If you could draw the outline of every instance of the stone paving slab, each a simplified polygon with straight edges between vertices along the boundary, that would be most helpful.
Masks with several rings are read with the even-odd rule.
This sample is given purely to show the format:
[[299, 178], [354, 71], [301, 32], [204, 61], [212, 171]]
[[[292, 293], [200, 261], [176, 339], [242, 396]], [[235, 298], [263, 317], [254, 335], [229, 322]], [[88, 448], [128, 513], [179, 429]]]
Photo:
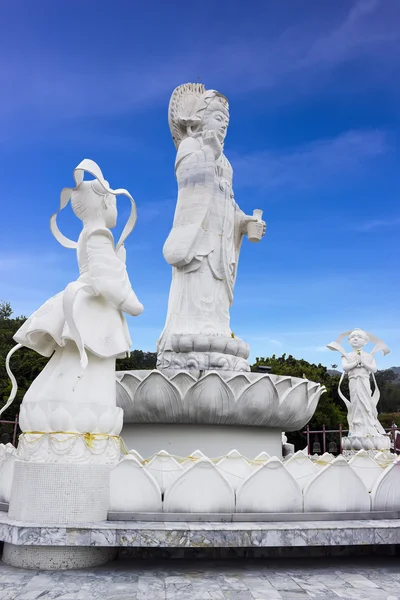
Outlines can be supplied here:
[[392, 545], [400, 544], [400, 519], [346, 521], [266, 522], [140, 522], [113, 521], [98, 523], [86, 523], [57, 527], [18, 522], [11, 519], [3, 511], [0, 515], [0, 541], [6, 542], [16, 545], [51, 546], [145, 547], [185, 547], [190, 548], [203, 547], [280, 547], [325, 546]]
[[332, 559], [280, 559], [254, 560], [240, 559], [208, 562], [171, 560], [153, 562], [141, 560], [119, 560], [99, 568], [57, 572], [16, 569], [0, 563], [0, 600], [223, 600], [288, 600], [318, 598], [328, 600], [400, 600], [400, 562], [397, 557], [366, 556], [359, 559], [350, 558]]

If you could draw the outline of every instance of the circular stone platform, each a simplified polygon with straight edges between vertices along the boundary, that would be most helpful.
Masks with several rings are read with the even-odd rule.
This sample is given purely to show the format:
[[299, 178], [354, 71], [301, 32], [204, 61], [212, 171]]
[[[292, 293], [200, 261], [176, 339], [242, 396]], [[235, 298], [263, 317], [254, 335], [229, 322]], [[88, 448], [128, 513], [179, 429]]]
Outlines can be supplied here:
[[199, 450], [209, 457], [215, 457], [226, 455], [228, 449], [234, 448], [245, 456], [254, 457], [265, 451], [271, 456], [282, 456], [282, 433], [280, 429], [268, 429], [261, 427], [247, 427], [219, 425], [140, 424], [126, 423], [121, 434], [128, 448], [133, 448], [144, 457], [152, 456], [156, 447], [167, 451], [171, 454], [184, 457], [190, 455], [194, 450]]

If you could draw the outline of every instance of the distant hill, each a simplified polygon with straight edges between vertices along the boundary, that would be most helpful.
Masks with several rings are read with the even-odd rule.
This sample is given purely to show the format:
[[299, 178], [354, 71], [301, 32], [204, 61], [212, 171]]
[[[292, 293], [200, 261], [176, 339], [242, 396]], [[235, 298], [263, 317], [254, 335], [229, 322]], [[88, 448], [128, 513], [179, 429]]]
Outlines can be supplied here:
[[[393, 371], [396, 375], [396, 384], [399, 379], [400, 381], [400, 368], [399, 366], [395, 366], [388, 369], [387, 370]], [[342, 372], [336, 369], [327, 369], [327, 373], [332, 376], [337, 376], [342, 374]]]

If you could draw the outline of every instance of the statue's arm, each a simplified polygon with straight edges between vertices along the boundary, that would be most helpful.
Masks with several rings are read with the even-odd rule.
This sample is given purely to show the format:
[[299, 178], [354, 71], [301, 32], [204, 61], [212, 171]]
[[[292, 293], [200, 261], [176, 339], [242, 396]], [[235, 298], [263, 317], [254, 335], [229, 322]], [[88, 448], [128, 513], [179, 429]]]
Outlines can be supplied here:
[[362, 365], [371, 373], [376, 373], [377, 371], [377, 367], [375, 359], [371, 354], [368, 354], [363, 356]]
[[88, 269], [92, 285], [96, 293], [102, 296], [116, 308], [125, 312], [133, 316], [139, 315], [143, 310], [143, 306], [138, 300], [136, 295], [131, 286], [124, 262], [116, 256], [114, 248], [112, 234], [107, 230], [98, 230], [89, 236], [87, 242]]
[[187, 138], [181, 142], [176, 159], [176, 175], [178, 183], [178, 199], [174, 217], [173, 227], [163, 247], [163, 253], [166, 260], [172, 267], [182, 267], [190, 263], [196, 255], [204, 233], [202, 227], [209, 211], [213, 196], [215, 172], [215, 160], [212, 148], [206, 145], [202, 146], [199, 139]]
[[199, 138], [188, 137], [182, 141], [178, 149], [175, 164], [175, 170], [178, 181], [182, 175], [192, 171], [195, 167], [196, 171], [206, 169], [211, 166], [214, 167], [216, 162], [215, 153], [212, 147], [208, 144], [202, 145]]

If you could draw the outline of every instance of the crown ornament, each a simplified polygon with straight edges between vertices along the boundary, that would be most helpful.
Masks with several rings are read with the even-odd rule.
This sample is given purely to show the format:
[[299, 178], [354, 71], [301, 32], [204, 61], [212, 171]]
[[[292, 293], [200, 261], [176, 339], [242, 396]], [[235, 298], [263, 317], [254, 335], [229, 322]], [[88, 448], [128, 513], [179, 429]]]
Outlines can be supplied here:
[[200, 124], [202, 120], [201, 115], [206, 109], [211, 100], [216, 97], [220, 97], [228, 108], [228, 102], [225, 96], [214, 90], [206, 90], [204, 84], [200, 83], [187, 83], [179, 86], [173, 91], [170, 100], [168, 112], [168, 120], [171, 133], [176, 148], [177, 150], [182, 140], [188, 136], [188, 129]]

